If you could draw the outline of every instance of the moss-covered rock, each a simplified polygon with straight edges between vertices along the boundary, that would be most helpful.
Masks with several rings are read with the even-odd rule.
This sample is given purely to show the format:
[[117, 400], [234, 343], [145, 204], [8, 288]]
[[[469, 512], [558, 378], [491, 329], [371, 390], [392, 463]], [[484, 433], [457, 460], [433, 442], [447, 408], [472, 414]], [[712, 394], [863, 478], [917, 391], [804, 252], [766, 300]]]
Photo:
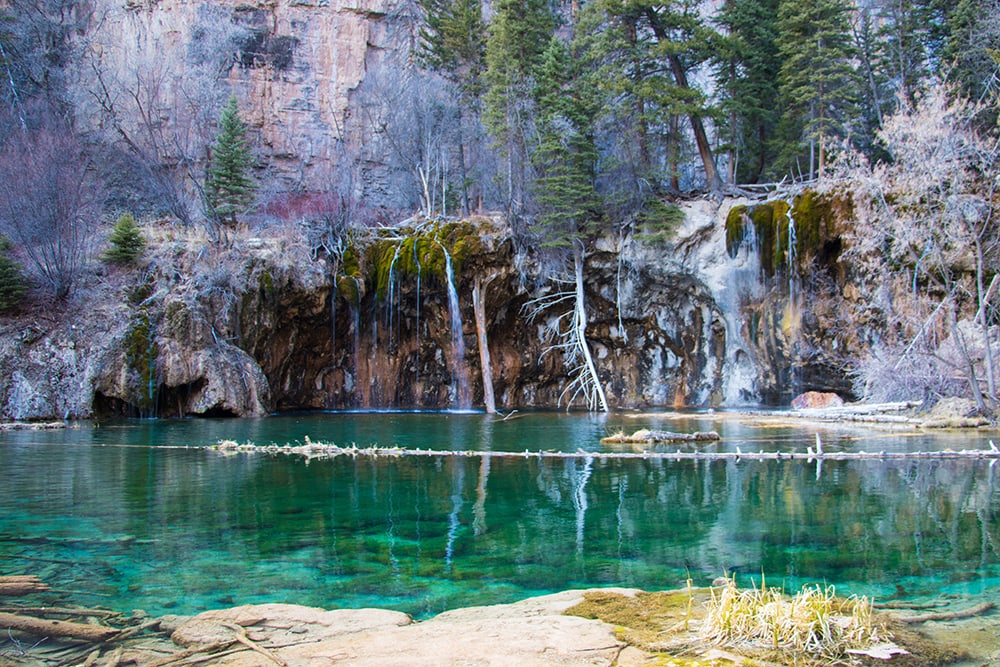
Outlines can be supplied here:
[[155, 334], [155, 324], [148, 310], [140, 309], [133, 317], [125, 338], [125, 356], [128, 367], [135, 380], [135, 386], [128, 388], [134, 392], [134, 404], [143, 416], [155, 414], [159, 384], [157, 377], [157, 362], [159, 354], [159, 347]]
[[737, 205], [730, 210], [726, 219], [726, 245], [729, 256], [734, 257], [752, 239], [759, 256], [762, 271], [765, 276], [787, 275], [791, 269], [803, 277], [813, 270], [817, 262], [829, 269], [838, 260], [841, 248], [840, 233], [853, 214], [853, 209], [849, 196], [840, 194], [822, 194], [812, 190], [806, 190], [788, 201], [774, 200], [748, 205]]

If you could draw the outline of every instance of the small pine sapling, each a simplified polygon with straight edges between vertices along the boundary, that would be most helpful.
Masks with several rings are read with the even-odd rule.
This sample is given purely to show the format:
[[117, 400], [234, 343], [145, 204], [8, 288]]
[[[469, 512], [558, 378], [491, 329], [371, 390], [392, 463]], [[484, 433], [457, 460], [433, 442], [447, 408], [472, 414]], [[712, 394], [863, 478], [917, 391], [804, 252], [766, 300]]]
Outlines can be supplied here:
[[103, 253], [102, 258], [107, 262], [124, 266], [134, 265], [146, 249], [146, 240], [131, 213], [127, 212], [121, 215], [113, 228], [109, 240], [112, 246]]

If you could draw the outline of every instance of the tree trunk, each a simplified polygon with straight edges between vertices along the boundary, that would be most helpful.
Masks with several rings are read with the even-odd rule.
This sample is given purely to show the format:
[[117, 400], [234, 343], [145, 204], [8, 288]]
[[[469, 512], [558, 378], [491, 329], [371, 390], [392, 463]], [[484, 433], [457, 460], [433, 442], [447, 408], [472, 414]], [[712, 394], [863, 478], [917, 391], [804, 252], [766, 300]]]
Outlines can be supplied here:
[[997, 397], [993, 354], [990, 333], [990, 325], [987, 313], [987, 308], [999, 278], [995, 274], [989, 287], [984, 289], [985, 261], [981, 240], [977, 237], [975, 245], [976, 249], [976, 272], [978, 311], [977, 318], [981, 333], [983, 337], [985, 374], [987, 382], [989, 407], [995, 413], [997, 406]]
[[484, 394], [484, 403], [487, 414], [496, 414], [496, 405], [494, 393], [490, 354], [488, 347], [482, 278], [478, 275], [475, 281], [472, 295], [477, 334]]
[[[692, 110], [688, 115], [699, 154], [703, 163], [706, 174], [706, 187], [710, 192], [720, 192], [723, 185], [716, 166], [709, 141], [700, 114]], [[674, 80], [678, 87], [685, 90], [691, 89], [679, 54], [673, 53], [667, 56]], [[659, 43], [670, 41], [666, 30], [662, 24], [659, 15], [654, 7], [646, 7], [645, 14]]]
[[53, 637], [65, 637], [93, 642], [101, 642], [106, 641], [119, 633], [118, 629], [102, 626], [55, 620], [40, 619], [32, 617], [7, 613], [0, 613], [0, 628], [22, 631], [36, 636]]
[[[700, 115], [691, 111], [688, 115], [692, 128], [697, 148], [706, 172], [706, 186], [709, 191], [714, 192], [720, 191], [723, 185], [716, 166], [710, 144]], [[675, 54], [668, 57], [673, 75], [678, 87], [685, 89], [690, 88], [679, 56]]]
[[575, 280], [575, 314], [574, 318], [577, 341], [580, 351], [584, 358], [587, 372], [591, 379], [601, 410], [605, 413], [609, 411], [607, 399], [599, 378], [587, 342], [586, 335], [587, 317], [586, 319], [583, 274], [584, 261], [582, 249], [574, 248]]

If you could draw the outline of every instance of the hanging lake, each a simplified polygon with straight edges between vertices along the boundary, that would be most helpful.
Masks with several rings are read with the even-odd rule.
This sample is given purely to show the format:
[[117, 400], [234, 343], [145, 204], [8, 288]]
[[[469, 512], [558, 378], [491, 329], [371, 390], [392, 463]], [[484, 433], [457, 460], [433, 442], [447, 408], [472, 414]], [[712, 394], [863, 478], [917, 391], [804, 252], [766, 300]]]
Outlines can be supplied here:
[[806, 583], [834, 584], [840, 594], [866, 594], [882, 601], [942, 596], [977, 599], [1000, 591], [1000, 472], [987, 461], [906, 460], [888, 461], [708, 461], [454, 457], [344, 457], [317, 460], [261, 453], [224, 454], [207, 448], [221, 439], [281, 444], [315, 441], [457, 450], [607, 452], [598, 440], [610, 432], [652, 428], [680, 431], [717, 430], [724, 439], [701, 447], [707, 451], [804, 451], [820, 433], [826, 451], [922, 451], [989, 447], [990, 433], [973, 431], [915, 435], [812, 424], [768, 424], [724, 413], [600, 415], [528, 412], [506, 421], [485, 414], [377, 412], [287, 414], [260, 419], [140, 420], [74, 424], [64, 430], [0, 432], [0, 559], [3, 574], [36, 574], [74, 602], [118, 609], [181, 614], [251, 603], [284, 602], [329, 608], [385, 607], [423, 618], [455, 607], [506, 602], [573, 587], [622, 586], [656, 590], [707, 584], [724, 573], [735, 573], [741, 585], [760, 580], [793, 590]]

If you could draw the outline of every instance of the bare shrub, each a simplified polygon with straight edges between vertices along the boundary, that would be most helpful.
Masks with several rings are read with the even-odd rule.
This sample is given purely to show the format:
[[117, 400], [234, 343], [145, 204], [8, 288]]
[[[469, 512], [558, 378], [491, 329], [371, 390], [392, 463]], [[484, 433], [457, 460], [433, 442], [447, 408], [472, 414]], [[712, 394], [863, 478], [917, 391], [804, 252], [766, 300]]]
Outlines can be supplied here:
[[38, 127], [25, 129], [8, 136], [0, 151], [0, 226], [28, 260], [28, 268], [57, 298], [68, 296], [75, 281], [92, 254], [94, 232], [98, 224], [103, 201], [101, 189], [84, 146], [65, 124], [50, 116]]

